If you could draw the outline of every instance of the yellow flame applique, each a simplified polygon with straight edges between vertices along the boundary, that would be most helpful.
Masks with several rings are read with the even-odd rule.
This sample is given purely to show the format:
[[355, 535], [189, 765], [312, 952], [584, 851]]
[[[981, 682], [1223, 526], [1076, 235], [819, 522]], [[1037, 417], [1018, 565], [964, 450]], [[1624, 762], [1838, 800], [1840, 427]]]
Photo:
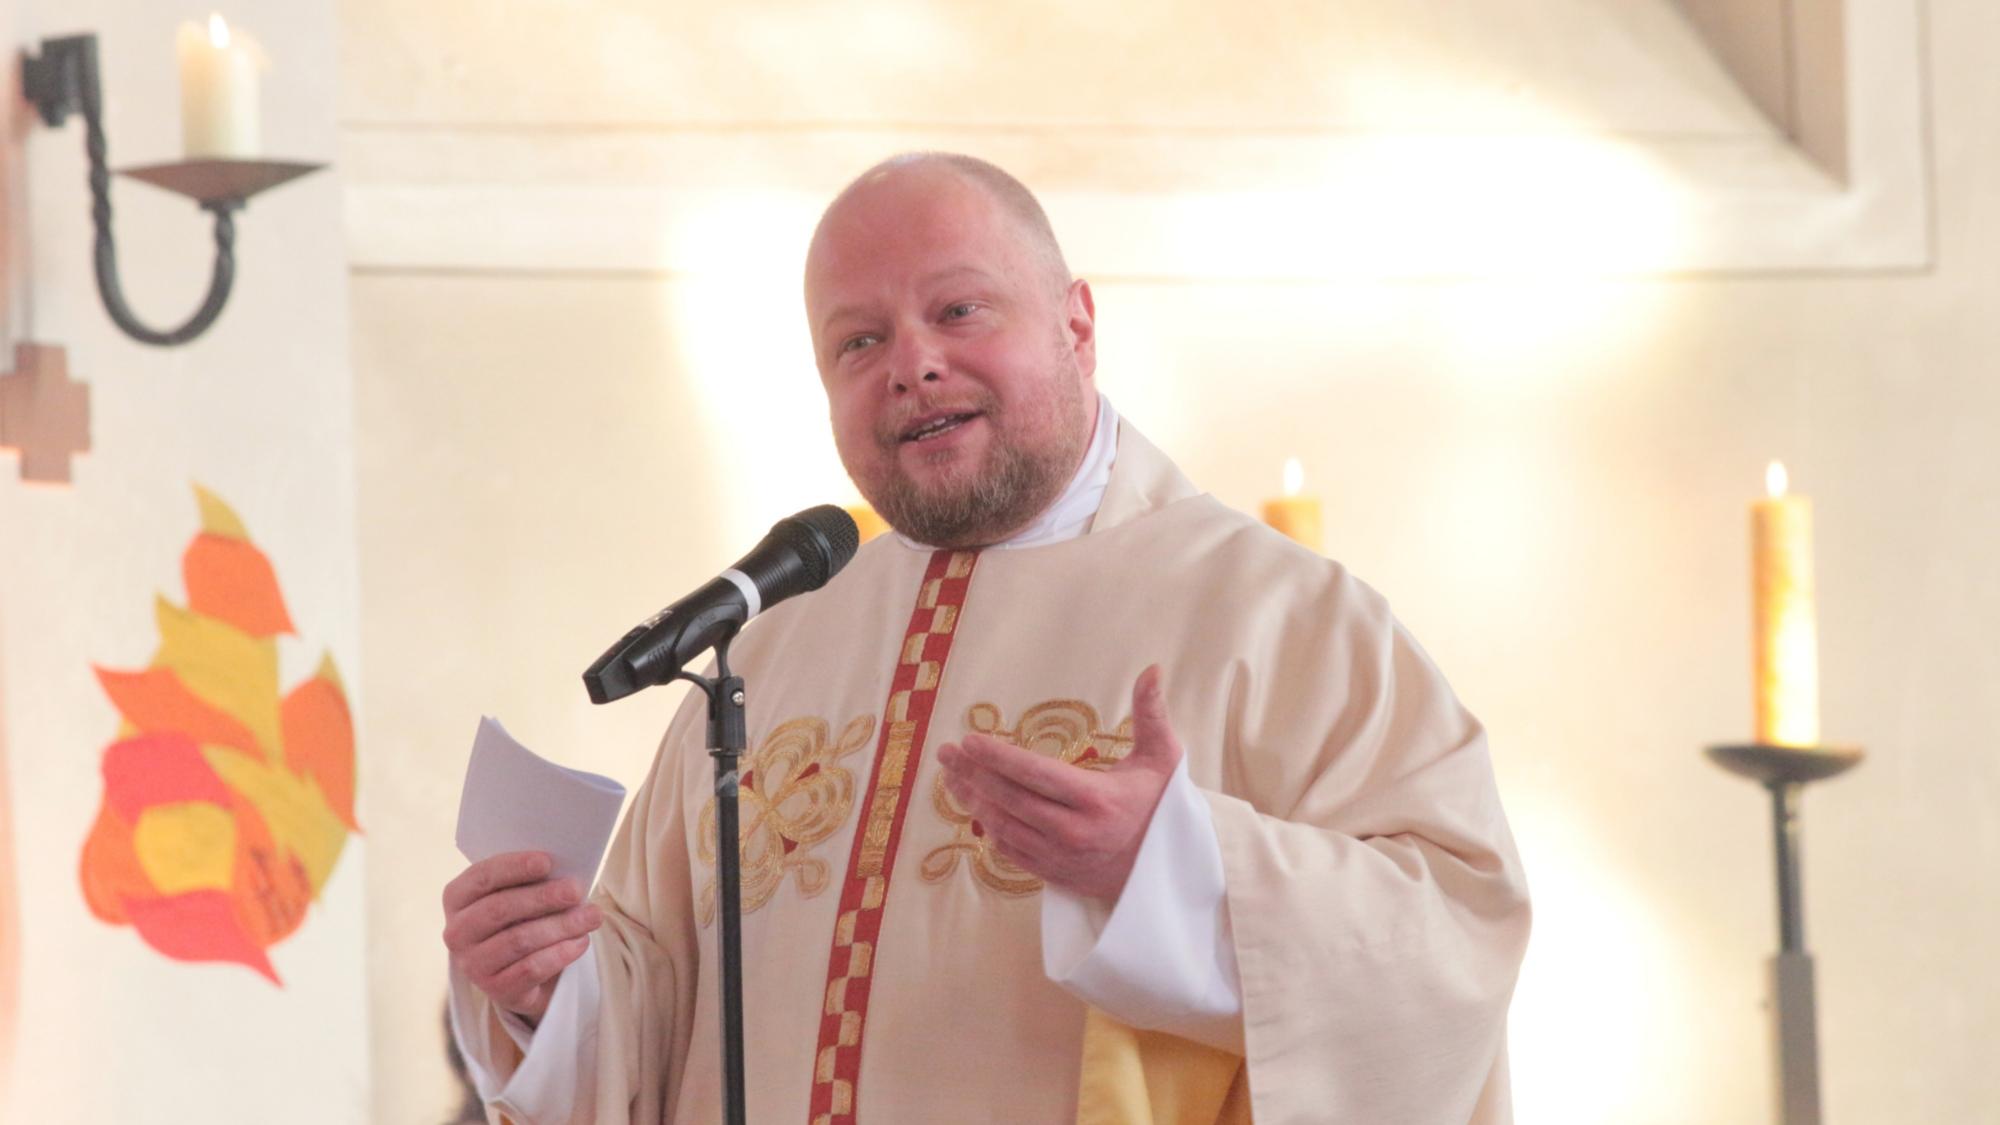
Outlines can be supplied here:
[[356, 822], [354, 730], [344, 689], [330, 654], [310, 677], [281, 696], [276, 637], [295, 633], [271, 564], [226, 503], [196, 485], [202, 528], [182, 556], [187, 606], [155, 599], [161, 644], [147, 668], [132, 673], [95, 668], [98, 680], [122, 719], [117, 738], [103, 753], [104, 798], [82, 850], [81, 885], [88, 908], [106, 923], [132, 925], [146, 943], [174, 960], [238, 962], [281, 984], [265, 951], [297, 929], [331, 873]]

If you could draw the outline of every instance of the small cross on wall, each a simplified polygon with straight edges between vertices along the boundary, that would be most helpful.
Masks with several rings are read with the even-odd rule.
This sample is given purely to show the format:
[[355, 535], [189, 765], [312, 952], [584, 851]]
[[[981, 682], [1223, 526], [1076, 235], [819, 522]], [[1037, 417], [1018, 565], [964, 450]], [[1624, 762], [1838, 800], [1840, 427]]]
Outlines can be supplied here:
[[18, 451], [22, 480], [65, 483], [71, 480], [71, 456], [90, 450], [90, 409], [88, 385], [69, 379], [65, 348], [24, 342], [17, 344], [14, 370], [0, 375], [0, 448]]

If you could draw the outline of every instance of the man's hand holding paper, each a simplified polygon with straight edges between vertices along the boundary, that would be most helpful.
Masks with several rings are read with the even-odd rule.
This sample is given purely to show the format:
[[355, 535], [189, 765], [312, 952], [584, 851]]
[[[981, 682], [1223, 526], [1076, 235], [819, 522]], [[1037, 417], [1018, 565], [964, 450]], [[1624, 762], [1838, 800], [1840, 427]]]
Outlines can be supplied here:
[[485, 718], [476, 737], [461, 799], [457, 844], [472, 864], [443, 890], [444, 940], [455, 968], [502, 1007], [534, 1023], [542, 1018], [562, 971], [589, 950], [589, 934], [602, 923], [600, 910], [584, 902], [624, 796], [624, 787], [607, 778], [562, 767], [541, 758], [510, 737], [498, 722]]
[[454, 963], [471, 982], [504, 1008], [536, 1023], [546, 1009], [561, 971], [590, 949], [588, 934], [602, 923], [598, 908], [583, 902], [584, 890], [573, 878], [551, 878], [554, 862], [546, 852], [509, 852], [477, 862], [446, 886], [443, 899], [446, 921], [444, 940]]

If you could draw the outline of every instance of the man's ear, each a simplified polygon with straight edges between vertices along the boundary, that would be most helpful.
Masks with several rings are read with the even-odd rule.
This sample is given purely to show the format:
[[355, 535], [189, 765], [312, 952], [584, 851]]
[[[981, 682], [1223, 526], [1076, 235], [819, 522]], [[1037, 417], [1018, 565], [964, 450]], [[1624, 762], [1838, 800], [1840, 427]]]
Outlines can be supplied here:
[[1094, 299], [1088, 282], [1080, 278], [1071, 283], [1066, 297], [1065, 325], [1080, 372], [1087, 380], [1095, 373], [1095, 320]]

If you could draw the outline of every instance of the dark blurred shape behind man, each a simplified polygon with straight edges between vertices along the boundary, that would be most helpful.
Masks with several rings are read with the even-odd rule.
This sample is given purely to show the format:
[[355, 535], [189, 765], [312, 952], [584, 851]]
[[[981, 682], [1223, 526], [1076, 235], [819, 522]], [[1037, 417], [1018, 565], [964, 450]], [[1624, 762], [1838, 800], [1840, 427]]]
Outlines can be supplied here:
[[[801, 1122], [1318, 1122], [1402, 1125], [1508, 1121], [1504, 1019], [1529, 928], [1525, 886], [1495, 789], [1484, 734], [1378, 595], [1340, 568], [1201, 494], [1095, 390], [1096, 313], [1088, 283], [1072, 279], [1041, 207], [1000, 169], [968, 157], [917, 153], [871, 168], [828, 207], [807, 254], [806, 309], [840, 457], [860, 490], [899, 533], [874, 540], [822, 592], [779, 605], [743, 632], [731, 660], [754, 690], [740, 800], [750, 1119]], [[549, 878], [547, 858], [523, 852], [474, 864], [444, 891], [456, 1028], [489, 1109], [521, 1122], [719, 1119], [714, 825], [700, 696], [690, 694], [620, 829], [594, 894]]]

